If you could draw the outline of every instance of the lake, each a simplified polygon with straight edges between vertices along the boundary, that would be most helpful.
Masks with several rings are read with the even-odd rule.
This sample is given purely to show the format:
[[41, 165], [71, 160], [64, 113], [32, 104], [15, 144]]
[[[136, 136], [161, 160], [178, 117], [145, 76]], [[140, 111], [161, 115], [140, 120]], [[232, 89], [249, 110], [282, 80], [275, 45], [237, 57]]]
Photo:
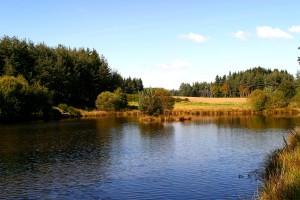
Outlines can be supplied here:
[[299, 122], [299, 118], [251, 116], [209, 116], [199, 118], [195, 121], [167, 123], [143, 123], [134, 118], [108, 118], [67, 120], [44, 122], [36, 122], [0, 125], [0, 199], [240, 199], [250, 199], [257, 194], [261, 184], [255, 175], [257, 170], [261, 170], [265, 157], [274, 149], [284, 145], [283, 136], [287, 136], [289, 130], [296, 127]]

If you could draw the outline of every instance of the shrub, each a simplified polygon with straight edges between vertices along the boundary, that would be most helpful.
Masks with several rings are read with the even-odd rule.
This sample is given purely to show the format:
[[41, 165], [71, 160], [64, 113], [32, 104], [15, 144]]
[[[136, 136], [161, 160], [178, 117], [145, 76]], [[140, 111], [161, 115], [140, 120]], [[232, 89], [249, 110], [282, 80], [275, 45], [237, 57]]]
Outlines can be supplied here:
[[0, 120], [7, 121], [22, 120], [27, 119], [33, 115], [44, 116], [50, 111], [51, 106], [50, 95], [47, 89], [43, 87], [36, 83], [30, 86], [26, 80], [21, 76], [16, 77], [10, 76], [2, 76], [0, 79]]
[[129, 102], [138, 102], [139, 100], [139, 94], [127, 94], [127, 98]]
[[266, 108], [266, 104], [268, 100], [268, 96], [267, 96], [266, 92], [263, 91], [259, 89], [254, 90], [248, 97], [248, 100], [252, 108], [256, 111], [261, 111], [265, 109]]
[[285, 80], [287, 81], [284, 81], [279, 85], [278, 90], [283, 92], [286, 99], [289, 100], [296, 94], [296, 91], [294, 82], [289, 80]]
[[267, 96], [268, 96], [265, 107], [269, 109], [278, 108], [282, 108], [286, 107], [288, 103], [283, 92], [278, 90], [272, 93], [268, 93]]
[[160, 89], [156, 89], [148, 88], [150, 89], [146, 89], [141, 92], [140, 91], [139, 104], [139, 109], [143, 114], [156, 116], [163, 113], [164, 110], [169, 110], [173, 109], [175, 101], [175, 100], [167, 90], [159, 88]]
[[2, 98], [0, 106], [0, 118], [7, 120], [13, 120], [18, 119], [22, 117], [22, 115], [27, 115], [26, 103], [29, 91], [29, 86], [26, 80], [22, 77], [20, 77], [4, 76], [0, 78], [0, 91]]
[[110, 111], [118, 111], [122, 109], [127, 107], [128, 103], [127, 97], [125, 93], [119, 88], [113, 92], [105, 91], [107, 92], [102, 92], [102, 93], [98, 95], [96, 102], [96, 106], [99, 110]]
[[34, 83], [34, 84], [30, 86], [27, 107], [30, 109], [29, 112], [34, 113], [41, 115], [42, 115], [45, 117], [48, 115], [51, 109], [53, 103], [52, 102], [52, 97], [50, 93], [47, 88], [37, 83]]
[[298, 91], [295, 96], [291, 99], [291, 101], [289, 105], [289, 107], [296, 108], [300, 108], [300, 91]]

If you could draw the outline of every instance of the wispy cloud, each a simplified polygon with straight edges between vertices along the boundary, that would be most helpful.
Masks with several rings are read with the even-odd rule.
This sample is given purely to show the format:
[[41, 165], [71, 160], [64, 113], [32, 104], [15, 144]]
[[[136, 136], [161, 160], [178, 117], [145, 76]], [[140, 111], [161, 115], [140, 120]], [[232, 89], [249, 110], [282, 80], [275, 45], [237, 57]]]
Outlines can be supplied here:
[[269, 26], [260, 26], [262, 27], [257, 27], [256, 32], [257, 30], [257, 35], [262, 38], [279, 39], [292, 39], [293, 37], [293, 36], [286, 32], [285, 32], [278, 28], [274, 28]]
[[293, 26], [288, 29], [290, 33], [291, 32], [296, 33], [300, 33], [300, 26]]
[[249, 35], [249, 34], [241, 30], [236, 31], [238, 32], [233, 33], [233, 34], [237, 39], [242, 40], [246, 40]]
[[207, 41], [207, 39], [203, 36], [199, 34], [194, 33], [190, 33], [188, 34], [183, 34], [179, 35], [179, 38], [182, 39], [189, 39], [198, 43], [203, 43]]
[[182, 69], [185, 68], [192, 67], [192, 64], [186, 61], [181, 60], [177, 60], [173, 62], [168, 64], [158, 64], [157, 66], [160, 68], [168, 70]]

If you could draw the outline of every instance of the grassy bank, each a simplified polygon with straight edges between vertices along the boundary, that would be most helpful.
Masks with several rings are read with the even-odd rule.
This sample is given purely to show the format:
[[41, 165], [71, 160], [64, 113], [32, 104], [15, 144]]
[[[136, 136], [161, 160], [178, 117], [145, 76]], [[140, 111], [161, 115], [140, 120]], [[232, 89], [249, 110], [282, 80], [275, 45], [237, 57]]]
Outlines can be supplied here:
[[[191, 119], [195, 116], [207, 116], [230, 115], [251, 115], [255, 114], [272, 115], [294, 115], [300, 112], [296, 109], [292, 109], [288, 108], [280, 109], [265, 110], [264, 112], [256, 112], [252, 110], [248, 103], [246, 98], [214, 98], [192, 97], [174, 97], [177, 99], [173, 111], [165, 112], [163, 116], [159, 117], [164, 121], [181, 121], [187, 119]], [[129, 101], [129, 109], [121, 112], [111, 112], [101, 111], [97, 110], [89, 111], [80, 110], [82, 117], [92, 117], [115, 116], [141, 116], [138, 110], [138, 102], [134, 101]], [[150, 119], [149, 116], [145, 118]]]
[[265, 183], [263, 190], [260, 196], [260, 200], [270, 200], [268, 199], [277, 200], [281, 200], [300, 199], [300, 135], [299, 131], [292, 131], [290, 136], [287, 141], [285, 141], [286, 144], [284, 148], [274, 151], [272, 155], [270, 155], [267, 161], [264, 175]]

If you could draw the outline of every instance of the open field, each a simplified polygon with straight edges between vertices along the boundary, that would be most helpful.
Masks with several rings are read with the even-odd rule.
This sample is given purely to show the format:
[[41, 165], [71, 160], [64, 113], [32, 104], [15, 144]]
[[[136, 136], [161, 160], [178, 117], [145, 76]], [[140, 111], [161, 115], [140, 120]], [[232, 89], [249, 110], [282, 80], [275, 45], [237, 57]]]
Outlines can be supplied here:
[[199, 109], [249, 109], [250, 107], [247, 102], [247, 98], [214, 98], [194, 97], [176, 97], [174, 98], [179, 98], [183, 100], [186, 99], [190, 101], [186, 101], [176, 102], [174, 108], [175, 110], [180, 109], [178, 110], [186, 109], [184, 110]]
[[[223, 104], [224, 103], [245, 103], [247, 102], [247, 98], [216, 98], [200, 97], [186, 97], [178, 96], [178, 98], [183, 99], [187, 99], [185, 98], [189, 99], [190, 102], [194, 102], [209, 103]], [[175, 98], [177, 98], [176, 96]]]

